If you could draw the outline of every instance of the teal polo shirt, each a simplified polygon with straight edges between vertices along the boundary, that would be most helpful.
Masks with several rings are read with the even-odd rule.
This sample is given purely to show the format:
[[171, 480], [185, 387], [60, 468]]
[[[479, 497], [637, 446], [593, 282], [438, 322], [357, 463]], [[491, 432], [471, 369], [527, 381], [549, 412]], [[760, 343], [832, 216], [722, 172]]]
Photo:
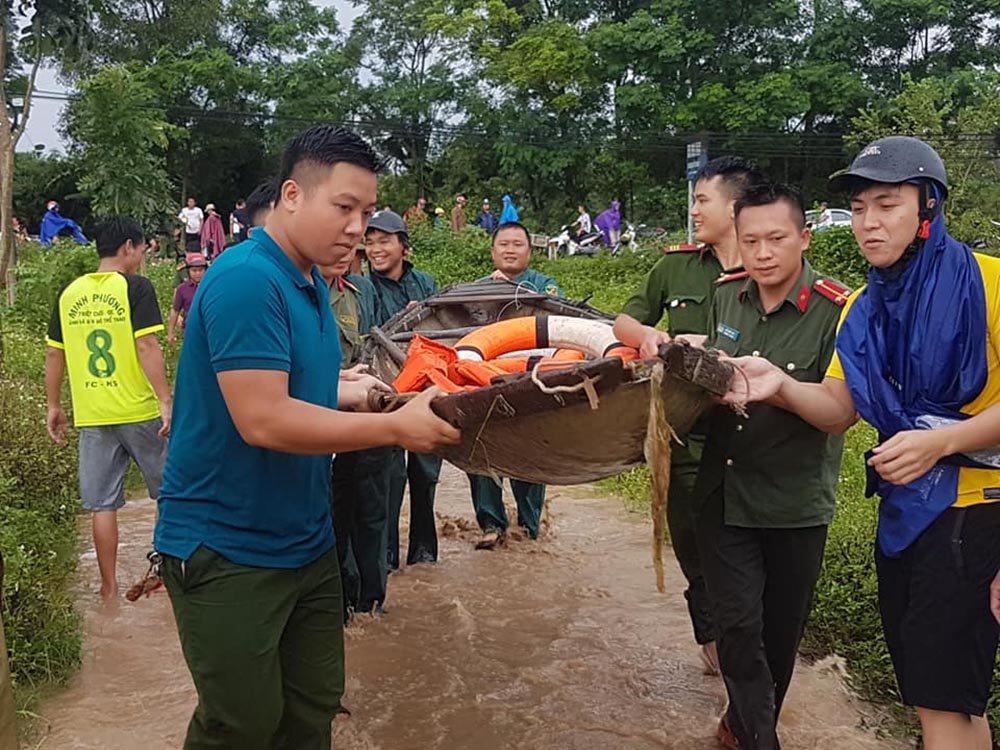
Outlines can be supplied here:
[[185, 327], [185, 335], [176, 381], [172, 428], [160, 497], [154, 545], [159, 552], [187, 560], [202, 544], [236, 564], [269, 568], [299, 568], [316, 560], [335, 546], [329, 506], [330, 456], [292, 454], [250, 446], [240, 436], [225, 404], [217, 378], [218, 373], [236, 370], [276, 370], [288, 373], [290, 396], [326, 408], [335, 408], [341, 355], [337, 328], [328, 303], [326, 283], [315, 267], [310, 282], [263, 229], [255, 229], [251, 238], [221, 254], [202, 280]]

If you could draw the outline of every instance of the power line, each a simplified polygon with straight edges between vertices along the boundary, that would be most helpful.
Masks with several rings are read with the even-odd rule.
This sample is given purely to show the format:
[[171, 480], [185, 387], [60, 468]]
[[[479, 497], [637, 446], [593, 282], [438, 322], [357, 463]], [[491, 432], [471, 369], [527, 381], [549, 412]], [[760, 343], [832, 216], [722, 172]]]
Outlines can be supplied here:
[[[792, 132], [728, 132], [710, 131], [697, 134], [645, 133], [617, 139], [609, 135], [589, 138], [562, 138], [554, 142], [551, 134], [503, 133], [467, 125], [451, 125], [444, 123], [410, 126], [391, 119], [380, 120], [355, 118], [341, 120], [334, 123], [349, 128], [359, 128], [402, 139], [414, 138], [433, 139], [437, 137], [460, 139], [488, 139], [494, 144], [505, 144], [523, 147], [541, 147], [547, 150], [619, 150], [625, 153], [641, 150], [644, 154], [681, 152], [692, 139], [699, 138], [725, 150], [746, 150], [758, 157], [830, 159], [842, 159], [847, 151], [843, 133]], [[144, 108], [160, 110], [169, 114], [194, 120], [230, 123], [281, 123], [309, 125], [328, 120], [322, 117], [306, 117], [272, 112], [217, 109], [206, 110], [198, 107], [161, 102], [147, 104]], [[991, 150], [997, 139], [997, 134], [968, 132], [936, 136], [935, 141], [951, 145], [955, 156], [978, 156], [984, 149]], [[42, 100], [72, 102], [80, 99], [79, 93], [36, 90], [32, 96]]]

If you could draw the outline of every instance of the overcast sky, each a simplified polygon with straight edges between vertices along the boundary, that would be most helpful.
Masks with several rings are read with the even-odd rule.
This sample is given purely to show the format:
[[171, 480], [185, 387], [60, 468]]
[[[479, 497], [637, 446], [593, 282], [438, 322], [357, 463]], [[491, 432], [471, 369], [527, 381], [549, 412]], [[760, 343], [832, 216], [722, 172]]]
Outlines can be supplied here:
[[[33, 104], [31, 115], [24, 135], [18, 145], [18, 151], [30, 151], [38, 145], [44, 145], [47, 151], [63, 151], [63, 143], [57, 131], [60, 116], [65, 104], [59, 101], [36, 99]], [[346, 32], [354, 18], [358, 15], [359, 11], [346, 0], [311, 0], [320, 7], [333, 7], [337, 9], [341, 29]], [[37, 88], [43, 91], [67, 92], [67, 87], [60, 83], [53, 69], [43, 69], [38, 73]]]

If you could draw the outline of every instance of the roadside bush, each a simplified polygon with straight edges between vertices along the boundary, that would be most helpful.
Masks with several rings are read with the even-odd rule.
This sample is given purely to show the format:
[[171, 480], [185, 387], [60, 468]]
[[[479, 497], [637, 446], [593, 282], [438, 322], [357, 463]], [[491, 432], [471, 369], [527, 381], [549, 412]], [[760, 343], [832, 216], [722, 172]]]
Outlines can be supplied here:
[[78, 276], [96, 269], [98, 262], [95, 246], [91, 245], [81, 246], [70, 240], [60, 240], [47, 249], [36, 243], [26, 243], [20, 247], [16, 276], [17, 301], [15, 306], [9, 310], [7, 316], [10, 321], [22, 324], [25, 329], [44, 337], [56, 297], [65, 286]]
[[[69, 677], [79, 664], [81, 640], [80, 620], [73, 607], [70, 585], [76, 562], [78, 498], [76, 430], [70, 430], [65, 444], [56, 446], [45, 433], [46, 397], [44, 386], [45, 333], [58, 292], [79, 275], [97, 269], [98, 259], [94, 246], [63, 242], [48, 250], [30, 242], [20, 247], [17, 275], [17, 299], [14, 308], [0, 309], [0, 329], [3, 357], [0, 363], [0, 548], [4, 552], [6, 571], [2, 603], [14, 686], [19, 707], [28, 706], [44, 683], [57, 683]], [[172, 261], [149, 262], [145, 272], [155, 285], [161, 310], [168, 313], [173, 297], [175, 268]], [[167, 351], [168, 378], [176, 363], [177, 347]], [[68, 393], [64, 393], [64, 404], [68, 405]]]
[[0, 547], [4, 554], [6, 571], [2, 601], [12, 674], [19, 704], [23, 705], [42, 682], [62, 680], [71, 674], [79, 662], [80, 638], [79, 622], [68, 589], [76, 561], [76, 536], [77, 484], [75, 435], [60, 447], [50, 441], [45, 430], [46, 399], [38, 374], [34, 382], [0, 372], [0, 491]]
[[854, 238], [853, 233], [849, 227], [835, 227], [813, 235], [811, 244], [806, 256], [812, 266], [817, 270], [834, 278], [852, 289], [857, 289], [866, 283], [869, 267]]

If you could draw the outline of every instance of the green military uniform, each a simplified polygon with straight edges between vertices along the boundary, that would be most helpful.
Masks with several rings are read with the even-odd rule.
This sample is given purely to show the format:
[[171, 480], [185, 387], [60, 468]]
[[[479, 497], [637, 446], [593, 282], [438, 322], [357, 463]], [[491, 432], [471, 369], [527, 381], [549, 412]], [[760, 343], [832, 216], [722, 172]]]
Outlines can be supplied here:
[[[502, 487], [493, 478], [481, 475], [469, 474], [472, 500], [478, 524], [485, 533], [496, 532], [502, 534], [508, 528], [509, 523], [502, 497]], [[525, 528], [533, 539], [537, 538], [545, 499], [546, 487], [542, 484], [510, 479], [510, 484], [517, 508], [519, 526]], [[557, 282], [551, 277], [528, 267], [520, 274], [509, 280], [539, 292], [561, 297], [563, 293]]]
[[347, 274], [331, 286], [329, 299], [338, 325], [342, 355], [342, 368], [347, 369], [358, 363], [363, 340], [373, 325], [380, 325], [385, 322], [385, 315], [373, 283], [366, 277], [355, 274]]
[[[718, 281], [725, 271], [712, 249], [706, 246], [680, 245], [669, 248], [651, 269], [641, 287], [628, 301], [621, 311], [646, 325], [655, 326], [666, 312], [669, 333], [672, 337], [685, 334], [705, 335], [709, 332], [708, 319]], [[699, 558], [695, 530], [694, 488], [705, 440], [705, 423], [699, 423], [688, 435], [683, 446], [674, 446], [672, 450], [670, 485], [667, 508], [667, 522], [675, 555], [688, 583], [685, 594], [696, 641], [703, 644], [716, 640], [710, 605]]]
[[[399, 519], [405, 488], [409, 484], [411, 504], [411, 517], [407, 559], [408, 564], [427, 561], [436, 561], [438, 548], [434, 510], [434, 501], [442, 460], [434, 455], [408, 453], [399, 447], [391, 449], [389, 468], [390, 482], [388, 536], [388, 564], [391, 569], [397, 569], [399, 564]], [[387, 319], [406, 308], [410, 302], [423, 300], [437, 291], [437, 284], [430, 275], [416, 269], [408, 261], [404, 261], [404, 271], [398, 282], [375, 272], [371, 277], [380, 305]]]
[[[351, 610], [368, 613], [384, 604], [387, 588], [387, 564], [385, 552], [388, 543], [389, 491], [390, 477], [386, 470], [391, 458], [392, 448], [381, 447], [337, 454], [334, 458], [331, 480], [331, 507], [344, 592], [345, 618], [349, 618]], [[372, 281], [362, 276], [349, 274], [330, 285], [329, 299], [338, 327], [342, 353], [342, 370], [358, 364], [363, 340], [373, 325], [384, 323], [384, 315]]]
[[527, 287], [535, 291], [542, 293], [561, 297], [563, 294], [557, 282], [551, 277], [530, 267], [509, 281]]
[[[748, 405], [746, 417], [723, 405], [713, 409], [697, 483], [697, 535], [702, 565], [711, 600], [721, 668], [729, 695], [728, 724], [744, 747], [777, 748], [776, 723], [791, 677], [823, 555], [827, 526], [832, 519], [843, 439], [820, 431], [792, 413], [764, 402]], [[799, 279], [782, 302], [772, 309], [764, 309], [755, 283], [744, 274], [732, 274], [717, 290], [709, 320], [711, 331], [706, 344], [734, 356], [763, 356], [798, 380], [821, 383], [834, 351], [837, 324], [847, 293], [839, 284], [823, 278], [804, 263]]]
[[[828, 524], [833, 516], [843, 439], [817, 430], [793, 413], [768, 404], [751, 404], [746, 419], [727, 407], [712, 409], [709, 436], [704, 454], [699, 489], [703, 494], [725, 484], [726, 524], [749, 527], [790, 528]], [[836, 328], [843, 303], [827, 290], [844, 288], [817, 273], [805, 262], [801, 277], [783, 305], [774, 311], [763, 311], [754, 282], [737, 279], [721, 285], [708, 321], [712, 329], [706, 344], [732, 356], [764, 356], [799, 381], [821, 382], [834, 352]], [[763, 494], [769, 499], [765, 504], [760, 501]]]

